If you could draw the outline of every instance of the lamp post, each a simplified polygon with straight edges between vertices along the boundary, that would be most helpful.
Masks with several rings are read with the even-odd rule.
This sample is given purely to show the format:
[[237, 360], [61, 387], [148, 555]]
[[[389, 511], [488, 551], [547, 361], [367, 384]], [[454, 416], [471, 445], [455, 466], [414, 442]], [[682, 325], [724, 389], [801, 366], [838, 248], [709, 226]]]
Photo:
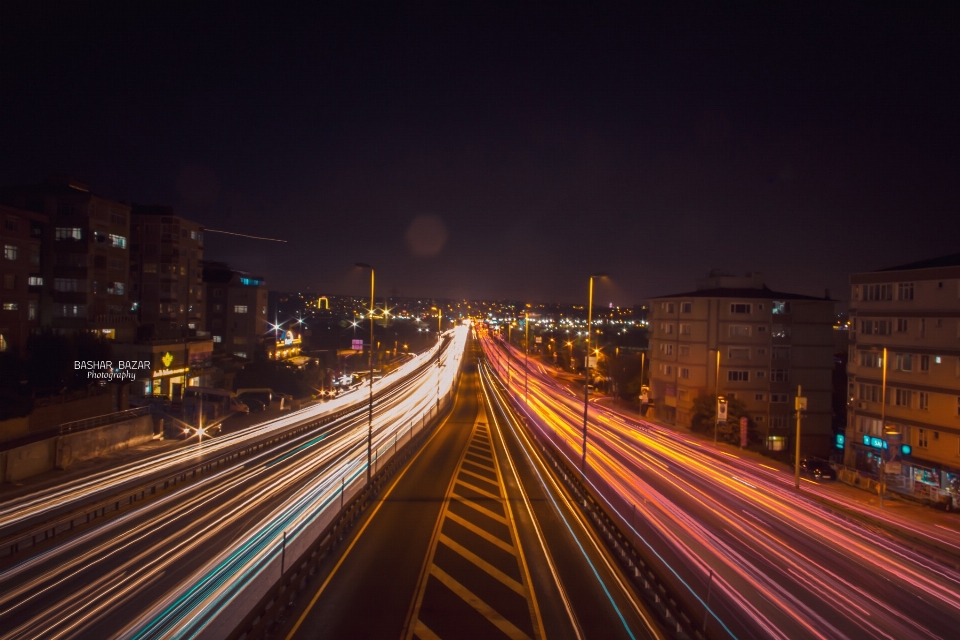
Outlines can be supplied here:
[[587, 445], [588, 404], [589, 398], [590, 366], [590, 336], [592, 324], [592, 304], [594, 279], [606, 277], [606, 273], [597, 273], [590, 276], [589, 283], [588, 310], [588, 318], [586, 340], [586, 351], [584, 397], [583, 428], [582, 439], [582, 453], [581, 470], [585, 474], [586, 465]]
[[368, 348], [368, 360], [370, 381], [369, 386], [368, 438], [367, 447], [367, 482], [369, 483], [371, 476], [372, 454], [372, 430], [374, 397], [373, 392], [373, 357], [374, 335], [374, 316], [375, 304], [374, 293], [375, 271], [373, 267], [364, 263], [356, 263], [356, 266], [370, 271], [370, 308], [369, 312], [370, 326], [370, 342]]
[[437, 410], [439, 415], [439, 406], [440, 402], [439, 398], [440, 378], [440, 369], [441, 365], [439, 344], [441, 339], [441, 326], [442, 316], [441, 311], [437, 306], [432, 306], [431, 309], [436, 310], [438, 317], [438, 328], [437, 341], [438, 345], [437, 352], [437, 377], [436, 394]]
[[717, 405], [715, 416], [714, 443], [715, 448], [717, 445], [719, 418], [719, 405], [720, 401], [719, 390], [720, 364], [720, 349], [716, 348], [716, 361], [715, 384], [715, 394]]
[[506, 352], [508, 368], [508, 387], [508, 392], [512, 386], [512, 356], [510, 348], [512, 343], [512, 328], [516, 324], [512, 322], [508, 327], [508, 342]]
[[525, 312], [525, 332], [524, 345], [525, 349], [524, 368], [524, 395], [525, 403], [528, 403], [528, 368], [529, 338], [529, 312]]

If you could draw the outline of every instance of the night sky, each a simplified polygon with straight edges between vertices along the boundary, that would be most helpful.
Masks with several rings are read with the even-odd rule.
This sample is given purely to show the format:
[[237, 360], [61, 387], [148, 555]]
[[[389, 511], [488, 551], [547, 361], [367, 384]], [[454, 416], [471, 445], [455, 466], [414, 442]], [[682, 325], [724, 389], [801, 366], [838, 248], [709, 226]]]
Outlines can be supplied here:
[[378, 294], [583, 301], [590, 272], [608, 271], [612, 280], [598, 289], [598, 301], [629, 305], [649, 296], [688, 290], [712, 267], [762, 272], [773, 289], [847, 299], [849, 274], [960, 251], [960, 12], [949, 2], [912, 4], [899, 13], [864, 3], [742, 2], [722, 11], [672, 3], [662, 11], [554, 7], [532, 2], [466, 9], [452, 2], [386, 10], [377, 2], [356, 13], [268, 13], [245, 3], [175, 12], [169, 2], [149, 8], [141, 2], [51, 5], [0, 3], [0, 184], [37, 183], [49, 174], [70, 174], [104, 196], [144, 204], [165, 204], [210, 228], [288, 239], [287, 245], [208, 234], [205, 255], [266, 276], [272, 288], [364, 294], [365, 277], [351, 266], [361, 260], [377, 267]]

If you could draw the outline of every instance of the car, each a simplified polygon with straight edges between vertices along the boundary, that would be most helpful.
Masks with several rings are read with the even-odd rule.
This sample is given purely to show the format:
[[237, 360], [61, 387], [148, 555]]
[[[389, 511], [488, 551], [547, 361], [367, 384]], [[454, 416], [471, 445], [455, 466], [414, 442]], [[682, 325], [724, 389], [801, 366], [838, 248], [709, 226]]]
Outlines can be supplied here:
[[813, 477], [818, 480], [823, 479], [836, 480], [837, 476], [836, 472], [828, 462], [824, 460], [815, 458], [802, 458], [800, 464], [800, 471], [805, 474]]
[[243, 402], [233, 397], [230, 402], [230, 410], [233, 411], [246, 414], [250, 412], [249, 406]]
[[250, 413], [257, 412], [261, 412], [266, 409], [266, 405], [260, 400], [256, 398], [250, 397], [245, 397], [243, 400], [248, 407]]

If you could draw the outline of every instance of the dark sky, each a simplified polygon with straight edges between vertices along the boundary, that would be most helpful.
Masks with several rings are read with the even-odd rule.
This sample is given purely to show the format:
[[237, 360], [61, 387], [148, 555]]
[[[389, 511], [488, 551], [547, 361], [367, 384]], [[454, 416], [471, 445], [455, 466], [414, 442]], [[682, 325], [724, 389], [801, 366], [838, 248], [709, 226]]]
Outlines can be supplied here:
[[848, 274], [958, 251], [960, 237], [960, 21], [952, 3], [882, 3], [740, 3], [722, 10], [670, 2], [662, 10], [566, 8], [526, 2], [463, 9], [460, 2], [388, 9], [376, 2], [355, 13], [278, 13], [246, 3], [176, 12], [169, 3], [71, 3], [60, 6], [4, 1], [0, 7], [0, 184], [36, 183], [49, 174], [72, 174], [102, 195], [132, 202], [167, 204], [210, 228], [289, 239], [279, 244], [208, 235], [206, 255], [267, 276], [273, 288], [362, 294], [365, 281], [350, 265], [363, 260], [378, 267], [378, 291], [412, 295], [578, 301], [585, 297], [588, 274], [603, 269], [613, 277], [597, 294], [603, 303], [630, 304], [648, 296], [689, 290], [711, 267], [762, 272], [773, 289], [846, 298]]

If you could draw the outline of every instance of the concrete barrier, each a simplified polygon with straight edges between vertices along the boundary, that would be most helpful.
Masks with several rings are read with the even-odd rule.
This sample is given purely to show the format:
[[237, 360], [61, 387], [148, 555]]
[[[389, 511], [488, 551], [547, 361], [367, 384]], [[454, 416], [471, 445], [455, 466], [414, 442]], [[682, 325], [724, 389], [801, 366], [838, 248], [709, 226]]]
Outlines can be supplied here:
[[56, 451], [55, 468], [64, 469], [77, 462], [94, 458], [149, 441], [154, 437], [153, 419], [149, 414], [129, 420], [56, 437]]
[[38, 475], [54, 469], [56, 454], [56, 438], [51, 438], [11, 449], [5, 452], [5, 460], [3, 482], [16, 482], [32, 476]]

